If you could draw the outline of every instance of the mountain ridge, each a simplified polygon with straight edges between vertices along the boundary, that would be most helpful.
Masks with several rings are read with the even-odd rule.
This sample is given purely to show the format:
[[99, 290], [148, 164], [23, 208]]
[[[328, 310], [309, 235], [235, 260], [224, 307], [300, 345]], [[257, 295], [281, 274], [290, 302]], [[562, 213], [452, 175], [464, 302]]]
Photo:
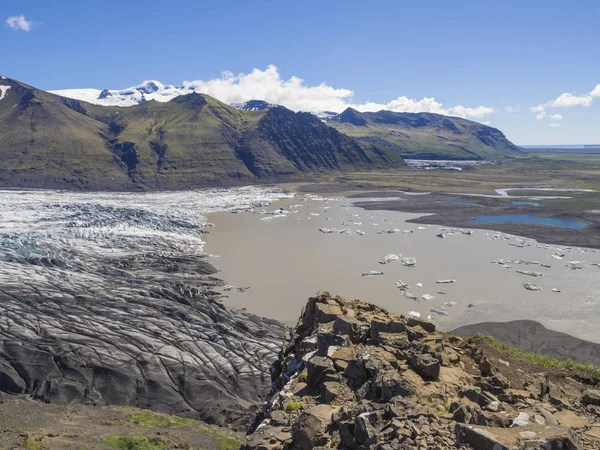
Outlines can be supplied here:
[[348, 108], [336, 116], [328, 117], [325, 121], [328, 125], [362, 142], [395, 151], [405, 159], [499, 159], [523, 155], [522, 150], [507, 139], [505, 135], [498, 129], [466, 119], [425, 112], [417, 113], [396, 112], [384, 110], [376, 112], [360, 112], [352, 108]]
[[394, 152], [359, 142], [329, 127], [316, 117], [305, 113], [295, 113], [283, 107], [269, 108], [257, 111], [241, 111], [204, 94], [192, 93], [164, 102], [151, 100], [126, 108], [94, 105], [80, 100], [58, 96], [7, 78], [0, 83], [8, 87], [0, 103], [0, 154], [6, 162], [0, 170], [0, 185], [10, 187], [61, 188], [125, 190], [146, 189], [182, 189], [220, 185], [246, 184], [304, 178], [325, 171], [384, 169], [399, 167], [404, 163]]

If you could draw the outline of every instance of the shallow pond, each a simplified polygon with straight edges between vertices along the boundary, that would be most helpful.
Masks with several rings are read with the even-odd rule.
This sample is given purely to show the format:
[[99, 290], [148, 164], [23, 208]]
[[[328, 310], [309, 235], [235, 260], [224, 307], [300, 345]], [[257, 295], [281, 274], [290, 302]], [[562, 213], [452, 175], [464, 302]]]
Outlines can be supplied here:
[[467, 223], [472, 224], [513, 224], [536, 225], [541, 225], [565, 228], [574, 229], [582, 229], [588, 226], [586, 223], [574, 220], [540, 217], [528, 214], [504, 214], [506, 215], [488, 216], [478, 216]]

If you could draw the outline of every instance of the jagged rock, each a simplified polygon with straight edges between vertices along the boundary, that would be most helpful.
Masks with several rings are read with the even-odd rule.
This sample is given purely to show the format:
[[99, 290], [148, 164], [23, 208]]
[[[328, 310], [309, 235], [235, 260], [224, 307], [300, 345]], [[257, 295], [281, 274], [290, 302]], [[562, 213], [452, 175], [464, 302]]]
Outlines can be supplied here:
[[377, 432], [372, 423], [376, 421], [377, 417], [377, 413], [363, 413], [356, 417], [355, 423], [354, 436], [357, 442], [361, 444], [366, 447], [372, 446], [377, 443]]
[[533, 449], [558, 450], [583, 450], [576, 441], [567, 427], [554, 427], [534, 425], [516, 428], [497, 428], [481, 426], [456, 424], [456, 435], [459, 442], [471, 445], [476, 450], [508, 450]]
[[[496, 367], [493, 362], [498, 361], [497, 349], [491, 349], [477, 339], [462, 339], [436, 332], [433, 324], [392, 314], [376, 306], [321, 294], [310, 300], [298, 323], [284, 344], [279, 361], [280, 373], [250, 430], [251, 436], [258, 423], [263, 427], [291, 427], [294, 442], [281, 442], [273, 439], [254, 448], [271, 448], [275, 444], [287, 449], [299, 448], [394, 449], [422, 450], [479, 449], [578, 449], [574, 436], [581, 437], [585, 447], [594, 437], [585, 433], [595, 406], [574, 400], [572, 392], [582, 392], [549, 375], [542, 383], [539, 373], [527, 373], [517, 360], [511, 360], [510, 370]], [[341, 315], [323, 324], [316, 320], [318, 303], [339, 306]], [[302, 413], [287, 409], [294, 394], [302, 398]], [[314, 407], [340, 407], [317, 418], [312, 411]], [[315, 344], [321, 356], [314, 350], [304, 354], [305, 349]], [[556, 397], [564, 397], [562, 405], [553, 406]], [[572, 425], [572, 435], [568, 427], [558, 426], [558, 422]], [[302, 376], [305, 365], [307, 386]], [[511, 382], [523, 389], [511, 388]], [[465, 428], [456, 427], [459, 421]], [[573, 378], [567, 383], [577, 383]]]
[[366, 335], [365, 326], [360, 324], [360, 322], [354, 319], [344, 315], [340, 315], [335, 318], [333, 326], [333, 332], [340, 335], [345, 335], [349, 337], [352, 342], [360, 342]]
[[307, 368], [307, 384], [312, 387], [316, 388], [327, 379], [328, 376], [334, 376], [336, 373], [333, 362], [330, 358], [318, 356], [314, 356], [308, 360], [306, 364]]
[[581, 398], [581, 402], [585, 405], [589, 405], [600, 406], [600, 390], [586, 390], [582, 396]]
[[335, 304], [334, 305], [330, 304], [316, 303], [315, 306], [315, 319], [317, 323], [325, 323], [333, 321], [339, 316], [343, 314], [339, 306]]
[[380, 333], [401, 333], [407, 330], [406, 324], [400, 320], [383, 320], [378, 318], [371, 321], [370, 333], [370, 337], [376, 339]]
[[321, 396], [325, 404], [330, 404], [340, 395], [341, 391], [341, 387], [340, 383], [336, 382], [324, 382], [321, 386]]
[[440, 370], [440, 365], [439, 361], [428, 354], [419, 354], [413, 355], [410, 359], [410, 363], [413, 369], [426, 380], [435, 380], [439, 376]]
[[500, 401], [496, 397], [489, 393], [484, 391], [478, 387], [473, 386], [471, 387], [467, 387], [459, 391], [459, 396], [467, 398], [471, 401], [476, 403], [482, 407], [484, 407], [494, 401]]
[[411, 317], [412, 318], [408, 318], [407, 323], [408, 327], [415, 327], [419, 326], [420, 327], [429, 333], [434, 333], [436, 329], [436, 327], [433, 323], [423, 320]]
[[[317, 339], [318, 347], [317, 354], [320, 356], [329, 356], [330, 350], [332, 347], [342, 347], [347, 345], [346, 339], [332, 332], [321, 332], [317, 334]], [[336, 349], [332, 349], [334, 351]]]
[[292, 425], [292, 435], [293, 447], [302, 450], [311, 450], [316, 447], [326, 445], [329, 440], [327, 429], [332, 419], [332, 415], [339, 409], [328, 405], [317, 405], [302, 413], [299, 419]]

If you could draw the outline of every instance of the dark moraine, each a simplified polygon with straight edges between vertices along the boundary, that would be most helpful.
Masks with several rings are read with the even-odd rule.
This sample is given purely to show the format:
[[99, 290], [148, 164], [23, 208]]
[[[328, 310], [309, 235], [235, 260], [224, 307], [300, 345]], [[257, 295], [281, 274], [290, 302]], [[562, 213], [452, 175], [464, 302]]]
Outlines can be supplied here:
[[600, 344], [582, 340], [566, 334], [548, 329], [538, 322], [529, 320], [519, 320], [506, 322], [486, 322], [465, 326], [455, 329], [453, 333], [463, 336], [470, 336], [478, 334], [491, 336], [503, 344], [519, 348], [525, 351], [540, 353], [563, 359], [570, 359], [600, 365]]

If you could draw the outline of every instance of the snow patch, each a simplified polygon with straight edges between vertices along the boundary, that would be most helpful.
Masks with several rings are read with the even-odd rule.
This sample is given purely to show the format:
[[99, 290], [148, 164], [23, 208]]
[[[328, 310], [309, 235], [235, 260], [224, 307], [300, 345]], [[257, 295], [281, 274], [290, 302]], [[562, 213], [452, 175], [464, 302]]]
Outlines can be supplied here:
[[[5, 98], [7, 91], [12, 87], [9, 85], [0, 85], [0, 100], [4, 99], [4, 96]], [[4, 76], [3, 79], [5, 79]]]

